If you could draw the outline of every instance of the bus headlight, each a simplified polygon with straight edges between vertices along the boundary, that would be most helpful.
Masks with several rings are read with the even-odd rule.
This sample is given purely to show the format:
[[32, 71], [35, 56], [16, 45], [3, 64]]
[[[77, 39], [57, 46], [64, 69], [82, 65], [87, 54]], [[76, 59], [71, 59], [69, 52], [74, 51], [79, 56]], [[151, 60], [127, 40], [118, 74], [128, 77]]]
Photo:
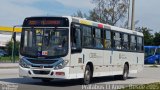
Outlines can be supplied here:
[[21, 58], [19, 62], [19, 65], [24, 68], [30, 68], [31, 65], [26, 61], [25, 62], [24, 58]]
[[55, 70], [62, 69], [67, 65], [69, 61], [67, 60], [65, 60], [61, 62], [54, 67]]

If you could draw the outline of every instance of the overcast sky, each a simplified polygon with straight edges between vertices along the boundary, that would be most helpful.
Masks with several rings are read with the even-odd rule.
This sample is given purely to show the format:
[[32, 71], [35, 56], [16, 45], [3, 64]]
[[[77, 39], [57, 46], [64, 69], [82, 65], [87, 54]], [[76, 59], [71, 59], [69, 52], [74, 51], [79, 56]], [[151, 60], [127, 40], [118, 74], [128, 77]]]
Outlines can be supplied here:
[[[90, 0], [1, 0], [0, 7], [0, 26], [10, 26], [23, 24], [22, 23], [25, 17], [33, 16], [52, 15], [71, 15], [77, 11], [78, 10], [80, 10], [84, 12], [87, 12], [95, 6], [90, 3]], [[160, 0], [135, 0], [136, 2], [136, 8], [135, 13], [136, 17], [135, 20], [139, 20], [139, 22], [137, 26], [142, 26], [147, 27], [154, 30], [154, 32], [160, 32], [160, 11], [159, 13], [160, 5]]]

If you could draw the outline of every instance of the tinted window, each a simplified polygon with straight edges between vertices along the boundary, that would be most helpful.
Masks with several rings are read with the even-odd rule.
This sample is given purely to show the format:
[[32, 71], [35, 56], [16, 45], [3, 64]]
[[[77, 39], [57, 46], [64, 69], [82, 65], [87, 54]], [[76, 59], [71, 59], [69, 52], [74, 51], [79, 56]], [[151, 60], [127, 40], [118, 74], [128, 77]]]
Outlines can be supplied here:
[[123, 36], [122, 34], [123, 38], [122, 49], [124, 50], [128, 50], [129, 48], [129, 38], [128, 34], [123, 34]]
[[83, 46], [86, 47], [92, 47], [93, 43], [92, 42], [92, 34], [91, 27], [86, 26], [82, 26], [83, 34]]
[[73, 28], [72, 27], [72, 31], [71, 35], [72, 33], [71, 42], [71, 47], [73, 50], [80, 49], [81, 49], [81, 32], [80, 28], [75, 28], [77, 27]]
[[103, 48], [103, 43], [102, 34], [102, 30], [97, 28], [96, 27], [95, 31], [94, 35], [95, 33], [94, 37], [95, 35], [94, 40], [94, 47], [97, 48]]
[[133, 35], [131, 35], [131, 36], [130, 40], [131, 38], [130, 43], [130, 49], [134, 51], [136, 51], [136, 37]]
[[137, 37], [137, 50], [139, 51], [143, 51], [143, 41], [142, 37]]
[[114, 48], [117, 49], [121, 49], [121, 34], [118, 32], [114, 33], [113, 34], [113, 40]]
[[106, 30], [103, 32], [105, 32], [105, 36], [104, 39], [105, 37], [104, 42], [104, 47], [107, 49], [111, 48], [111, 32]]

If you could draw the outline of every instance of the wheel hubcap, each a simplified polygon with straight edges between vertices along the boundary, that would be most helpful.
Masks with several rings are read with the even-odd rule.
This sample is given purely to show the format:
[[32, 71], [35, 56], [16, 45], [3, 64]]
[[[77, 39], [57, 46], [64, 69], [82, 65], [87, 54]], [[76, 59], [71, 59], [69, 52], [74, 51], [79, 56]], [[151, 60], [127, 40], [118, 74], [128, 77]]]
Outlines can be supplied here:
[[128, 69], [125, 69], [124, 76], [126, 79], [128, 76]]
[[85, 74], [85, 78], [87, 79], [84, 80], [89, 81], [90, 79], [90, 72], [87, 70]]

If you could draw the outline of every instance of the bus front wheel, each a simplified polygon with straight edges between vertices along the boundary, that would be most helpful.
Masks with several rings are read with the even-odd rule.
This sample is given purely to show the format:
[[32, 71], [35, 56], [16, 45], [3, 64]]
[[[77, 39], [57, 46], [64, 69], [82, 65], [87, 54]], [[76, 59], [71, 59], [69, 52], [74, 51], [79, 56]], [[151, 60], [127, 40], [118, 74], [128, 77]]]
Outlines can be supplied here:
[[88, 85], [90, 83], [91, 79], [91, 70], [89, 65], [87, 65], [85, 69], [84, 76], [83, 84]]

